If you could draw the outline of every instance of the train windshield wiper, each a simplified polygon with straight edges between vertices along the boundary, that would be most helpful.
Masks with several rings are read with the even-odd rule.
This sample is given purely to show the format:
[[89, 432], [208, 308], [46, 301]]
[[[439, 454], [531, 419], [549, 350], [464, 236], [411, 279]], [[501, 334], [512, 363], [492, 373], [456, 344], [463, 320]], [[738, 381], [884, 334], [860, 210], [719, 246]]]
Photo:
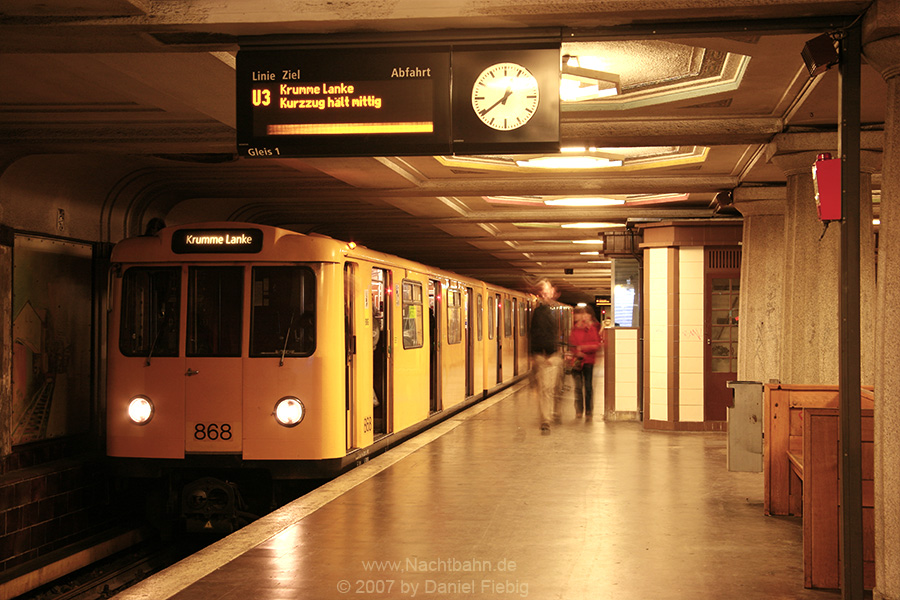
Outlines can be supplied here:
[[151, 357], [153, 353], [161, 333], [161, 328], [157, 328], [157, 331], [149, 350], [146, 358], [145, 366], [151, 366]]
[[285, 335], [285, 340], [281, 355], [279, 366], [283, 366], [290, 334], [291, 332], [294, 316], [294, 311], [292, 311], [289, 323], [288, 328]]
[[157, 329], [152, 343], [147, 354], [146, 359], [145, 366], [151, 366], [151, 358], [166, 322], [165, 318], [166, 314], [165, 308], [163, 307], [160, 314], [160, 319], [157, 323]]

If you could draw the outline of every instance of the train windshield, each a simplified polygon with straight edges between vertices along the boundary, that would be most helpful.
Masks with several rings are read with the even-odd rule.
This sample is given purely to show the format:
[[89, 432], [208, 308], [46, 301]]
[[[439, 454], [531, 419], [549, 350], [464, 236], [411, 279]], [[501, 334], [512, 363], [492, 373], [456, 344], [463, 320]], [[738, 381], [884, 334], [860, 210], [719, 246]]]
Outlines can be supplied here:
[[260, 266], [252, 269], [252, 296], [250, 357], [273, 356], [309, 356], [314, 352], [316, 344], [315, 317], [316, 300], [315, 287], [315, 274], [310, 268], [298, 266]]
[[179, 330], [179, 309], [181, 269], [177, 267], [135, 267], [127, 270], [123, 277], [123, 289], [119, 344], [121, 353], [126, 356], [140, 356], [150, 358], [151, 356], [172, 357], [178, 355]]
[[188, 309], [186, 351], [188, 356], [221, 357], [237, 357], [241, 355], [242, 316], [244, 273], [243, 267], [204, 267], [190, 267], [188, 282]]

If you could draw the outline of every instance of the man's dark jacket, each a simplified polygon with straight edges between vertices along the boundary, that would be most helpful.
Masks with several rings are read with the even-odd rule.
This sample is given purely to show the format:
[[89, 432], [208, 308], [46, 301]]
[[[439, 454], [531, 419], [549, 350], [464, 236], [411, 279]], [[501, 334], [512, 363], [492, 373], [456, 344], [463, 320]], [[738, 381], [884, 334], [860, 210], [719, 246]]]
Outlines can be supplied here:
[[552, 310], [548, 305], [542, 303], [537, 306], [532, 314], [531, 331], [531, 352], [535, 354], [539, 353], [547, 355], [554, 354], [557, 350], [558, 346], [557, 329], [557, 323]]

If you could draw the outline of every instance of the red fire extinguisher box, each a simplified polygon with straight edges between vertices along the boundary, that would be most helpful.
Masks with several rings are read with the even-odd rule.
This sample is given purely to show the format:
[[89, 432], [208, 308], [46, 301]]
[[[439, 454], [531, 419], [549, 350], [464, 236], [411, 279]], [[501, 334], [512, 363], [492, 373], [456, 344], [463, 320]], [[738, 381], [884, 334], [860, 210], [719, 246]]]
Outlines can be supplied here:
[[823, 153], [818, 155], [812, 169], [816, 205], [819, 219], [824, 221], [841, 220], [841, 162], [839, 158], [832, 158], [829, 153]]

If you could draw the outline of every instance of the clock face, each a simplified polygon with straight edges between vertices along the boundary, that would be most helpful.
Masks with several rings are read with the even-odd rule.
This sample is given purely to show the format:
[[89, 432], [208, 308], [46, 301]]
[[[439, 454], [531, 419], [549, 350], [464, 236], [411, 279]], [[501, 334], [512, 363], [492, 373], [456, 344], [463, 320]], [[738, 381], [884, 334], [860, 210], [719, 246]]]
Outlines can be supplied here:
[[539, 102], [539, 87], [537, 81], [530, 71], [521, 65], [505, 61], [488, 67], [476, 78], [472, 91], [472, 106], [479, 119], [489, 127], [499, 131], [509, 131], [524, 126], [535, 113]]

